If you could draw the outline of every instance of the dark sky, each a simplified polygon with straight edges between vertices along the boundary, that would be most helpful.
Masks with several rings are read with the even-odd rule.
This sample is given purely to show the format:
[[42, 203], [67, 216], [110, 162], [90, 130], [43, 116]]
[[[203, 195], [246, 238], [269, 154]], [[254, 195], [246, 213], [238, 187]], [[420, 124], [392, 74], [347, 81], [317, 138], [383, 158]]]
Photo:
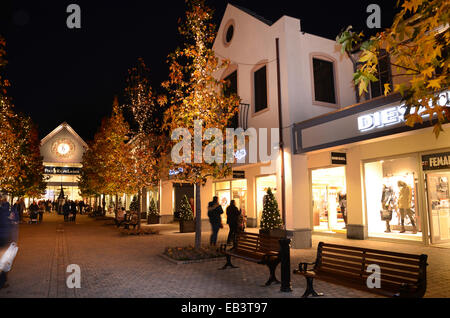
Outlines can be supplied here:
[[[128, 69], [136, 63], [138, 57], [142, 57], [150, 68], [152, 85], [157, 89], [168, 73], [166, 58], [179, 44], [177, 29], [177, 19], [184, 16], [185, 0], [146, 1], [122, 0], [110, 1], [88, 0], [27, 1], [15, 0], [0, 0], [0, 32], [7, 40], [8, 67], [5, 74], [12, 84], [9, 94], [13, 99], [17, 111], [26, 113], [38, 124], [41, 138], [66, 120], [86, 141], [91, 140], [99, 125], [101, 118], [109, 114], [114, 95], [122, 96]], [[364, 29], [367, 17], [366, 8], [372, 2], [381, 6], [383, 28], [391, 25], [396, 0], [335, 0], [330, 1], [278, 0], [274, 1], [254, 0], [236, 0], [231, 2], [251, 10], [269, 20], [275, 21], [285, 14], [301, 19], [302, 31], [334, 39], [342, 28], [352, 24], [356, 30]], [[66, 25], [66, 8], [72, 2], [81, 6], [81, 30], [68, 29]], [[208, 4], [215, 9], [215, 21], [219, 24], [228, 1], [222, 0], [208, 0]]]

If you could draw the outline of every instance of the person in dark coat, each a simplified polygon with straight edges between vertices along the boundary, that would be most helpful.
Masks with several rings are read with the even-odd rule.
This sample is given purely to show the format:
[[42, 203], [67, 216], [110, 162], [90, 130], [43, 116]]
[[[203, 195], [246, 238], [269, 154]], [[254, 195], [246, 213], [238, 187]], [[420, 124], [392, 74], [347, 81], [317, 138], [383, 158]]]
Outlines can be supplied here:
[[67, 201], [66, 201], [63, 206], [62, 208], [64, 217], [64, 221], [66, 222], [69, 221], [69, 216], [71, 211], [71, 207], [69, 202]]
[[239, 218], [241, 213], [237, 207], [236, 208], [235, 200], [231, 200], [230, 204], [227, 208], [226, 210], [227, 218], [227, 223], [229, 226], [229, 232], [227, 240], [227, 244], [231, 244], [234, 243], [237, 231], [238, 231], [238, 226]]
[[39, 207], [38, 205], [34, 200], [31, 205], [29, 207], [30, 219], [37, 219], [38, 215]]
[[210, 244], [211, 246], [215, 246], [217, 242], [217, 238], [219, 230], [222, 224], [221, 219], [221, 214], [223, 214], [223, 210], [221, 205], [219, 204], [217, 196], [213, 196], [213, 201], [209, 202], [208, 207], [208, 215], [209, 219], [212, 229], [212, 233], [210, 239]]
[[72, 201], [71, 204], [71, 215], [72, 213], [71, 221], [75, 221], [76, 219], [77, 210], [78, 206], [77, 208], [77, 203], [74, 201]]
[[1, 193], [0, 194], [0, 248], [4, 247], [9, 243], [11, 234], [11, 223], [9, 218], [10, 216], [10, 205], [5, 194]]

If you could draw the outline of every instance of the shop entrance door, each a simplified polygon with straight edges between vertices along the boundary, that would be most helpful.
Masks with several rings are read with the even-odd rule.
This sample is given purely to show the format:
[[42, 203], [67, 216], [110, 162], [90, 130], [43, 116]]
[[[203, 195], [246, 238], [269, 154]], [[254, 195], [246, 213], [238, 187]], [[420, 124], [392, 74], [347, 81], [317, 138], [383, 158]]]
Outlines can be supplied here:
[[329, 168], [312, 170], [311, 174], [312, 180], [312, 185], [313, 225], [315, 231], [345, 232], [346, 228], [347, 215], [346, 206], [346, 200], [345, 167], [337, 167], [333, 168]]
[[427, 193], [427, 197], [431, 235], [431, 243], [439, 243], [450, 242], [450, 196], [449, 191], [450, 171], [440, 172], [426, 173]]

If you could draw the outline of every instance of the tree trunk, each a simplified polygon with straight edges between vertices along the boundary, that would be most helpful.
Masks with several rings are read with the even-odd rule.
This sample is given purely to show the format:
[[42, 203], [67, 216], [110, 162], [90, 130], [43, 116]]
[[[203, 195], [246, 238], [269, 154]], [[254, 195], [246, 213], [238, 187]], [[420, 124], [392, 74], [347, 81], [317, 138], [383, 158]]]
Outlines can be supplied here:
[[195, 205], [195, 229], [196, 227], [195, 236], [195, 248], [198, 249], [201, 247], [201, 205], [200, 188], [201, 184], [199, 182], [195, 184], [195, 194], [196, 198]]
[[141, 226], [141, 221], [142, 201], [142, 187], [138, 192], [138, 218], [137, 227], [138, 231], [140, 230]]

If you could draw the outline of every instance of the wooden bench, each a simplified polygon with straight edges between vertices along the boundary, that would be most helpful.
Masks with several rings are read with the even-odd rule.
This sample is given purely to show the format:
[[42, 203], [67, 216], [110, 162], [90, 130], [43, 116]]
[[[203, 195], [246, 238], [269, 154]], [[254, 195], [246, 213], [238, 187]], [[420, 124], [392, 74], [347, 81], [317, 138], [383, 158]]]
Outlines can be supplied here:
[[125, 229], [129, 229], [130, 225], [132, 225], [134, 229], [135, 229], [138, 224], [139, 219], [138, 218], [138, 214], [136, 213], [127, 213], [125, 217], [122, 221], [118, 221], [116, 218], [115, 221], [118, 227], [119, 227], [123, 225]]
[[228, 250], [226, 249], [227, 245], [223, 243], [220, 248], [221, 252], [225, 254], [227, 261], [225, 265], [220, 269], [226, 269], [227, 267], [238, 268], [231, 263], [231, 256], [260, 264], [269, 266], [270, 275], [268, 281], [264, 284], [267, 286], [273, 283], [281, 283], [276, 279], [275, 272], [276, 268], [280, 261], [280, 255], [279, 251], [280, 249], [279, 238], [245, 232], [237, 233], [235, 242], [232, 248]]
[[[427, 255], [417, 255], [380, 250], [331, 244], [320, 242], [317, 251], [317, 257], [315, 263], [299, 263], [299, 270], [294, 270], [294, 274], [298, 274], [304, 276], [307, 282], [307, 287], [303, 297], [324, 295], [315, 292], [313, 285], [314, 278], [337, 284], [391, 297], [423, 297], [426, 290], [426, 275]], [[377, 283], [373, 271], [368, 266], [373, 265], [379, 265], [380, 273], [379, 279], [380, 285], [372, 288], [368, 288], [368, 281], [372, 283]], [[312, 269], [308, 271], [308, 265], [315, 265]]]

